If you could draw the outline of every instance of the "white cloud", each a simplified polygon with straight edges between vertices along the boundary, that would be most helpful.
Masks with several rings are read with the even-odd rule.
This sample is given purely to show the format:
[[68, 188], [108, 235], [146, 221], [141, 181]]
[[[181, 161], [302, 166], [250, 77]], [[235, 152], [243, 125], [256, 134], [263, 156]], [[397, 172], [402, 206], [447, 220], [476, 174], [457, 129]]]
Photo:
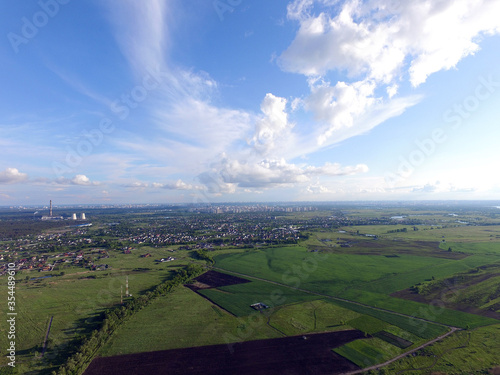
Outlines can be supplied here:
[[118, 7], [113, 2], [108, 0], [107, 4], [117, 40], [136, 77], [141, 80], [152, 70], [160, 83], [151, 93], [145, 101], [140, 103], [147, 135], [135, 136], [133, 148], [137, 150], [143, 149], [145, 155], [152, 157], [155, 162], [178, 169], [172, 173], [192, 172], [198, 175], [200, 169], [207, 166], [207, 162], [245, 140], [251, 130], [254, 117], [247, 111], [216, 105], [212, 99], [219, 95], [218, 84], [208, 73], [184, 68], [171, 61], [169, 41], [169, 36], [180, 18], [175, 16], [175, 2], [153, 0], [146, 5], [128, 0]]
[[[176, 190], [195, 190], [203, 188], [215, 195], [236, 192], [238, 188], [255, 189], [287, 184], [311, 184], [311, 176], [337, 176], [366, 172], [365, 165], [343, 167], [337, 164], [326, 164], [320, 167], [292, 164], [286, 162], [368, 131], [391, 117], [397, 116], [420, 100], [418, 96], [398, 97], [398, 91], [404, 79], [417, 86], [435, 71], [452, 68], [461, 58], [475, 51], [474, 38], [484, 32], [496, 32], [495, 20], [479, 8], [484, 4], [491, 12], [497, 8], [493, 1], [477, 0], [478, 7], [470, 0], [432, 2], [420, 0], [410, 2], [373, 0], [362, 1], [312, 0], [295, 0], [288, 7], [288, 19], [296, 20], [300, 25], [295, 39], [278, 60], [282, 69], [306, 75], [309, 81], [310, 94], [304, 97], [287, 99], [269, 93], [261, 100], [261, 114], [255, 115], [247, 111], [220, 106], [213, 98], [218, 98], [218, 84], [207, 73], [178, 67], [169, 61], [168, 30], [171, 26], [165, 19], [172, 13], [171, 3], [154, 0], [146, 7], [127, 0], [123, 9], [118, 9], [109, 1], [116, 36], [136, 76], [141, 78], [147, 68], [159, 68], [162, 82], [151, 96], [141, 104], [141, 112], [150, 115], [143, 119], [155, 134], [154, 140], [145, 133], [135, 139], [129, 150], [134, 150], [138, 160], [126, 171], [131, 174], [140, 168], [152, 179], [159, 175], [196, 174], [203, 187], [184, 182], [148, 183], [146, 187]], [[291, 115], [300, 117], [300, 110], [312, 113], [316, 122], [309, 124], [291, 122]], [[330, 83], [331, 76], [325, 77], [332, 70], [348, 72], [346, 79]], [[468, 25], [453, 46], [449, 45], [451, 35], [464, 25]], [[159, 168], [171, 168], [170, 173], [153, 174]], [[441, 25], [451, 23], [451, 31]], [[143, 168], [146, 159], [149, 165]]]
[[141, 190], [146, 188], [149, 187], [149, 184], [143, 182], [137, 181], [121, 185], [127, 188], [137, 189]]
[[186, 183], [180, 179], [176, 180], [178, 181], [163, 184], [161, 183], [155, 183], [154, 182], [153, 187], [166, 189], [171, 190], [204, 190], [204, 187], [198, 185], [194, 185]]
[[72, 184], [77, 185], [89, 186], [90, 185], [96, 185], [99, 183], [93, 182], [91, 182], [89, 178], [87, 176], [83, 175], [76, 175], [71, 181]]
[[274, 186], [307, 183], [313, 177], [339, 176], [352, 175], [367, 172], [369, 167], [362, 164], [354, 166], [343, 167], [339, 164], [326, 163], [325, 165], [319, 167], [303, 165], [299, 165], [287, 163], [285, 159], [265, 159], [258, 162], [231, 160], [224, 156], [219, 163], [214, 164], [211, 173], [200, 176], [200, 181], [206, 185], [210, 192], [216, 191], [215, 187], [219, 190], [226, 192], [236, 192], [236, 187], [245, 188], [269, 188]]
[[438, 184], [425, 184], [427, 185], [416, 187], [415, 187], [411, 190], [412, 192], [421, 193], [434, 193], [438, 191], [439, 189], [439, 188]]
[[450, 192], [463, 193], [472, 193], [477, 191], [479, 189], [472, 187], [458, 187], [452, 186], [451, 185]]
[[[478, 41], [482, 36], [500, 33], [500, 2], [492, 0], [443, 0], [439, 1], [419, 0], [408, 2], [392, 0], [348, 0], [343, 2], [332, 0], [296, 0], [288, 5], [288, 18], [298, 22], [299, 28], [293, 41], [277, 60], [283, 70], [303, 74], [309, 78], [310, 96], [293, 103], [292, 109], [297, 109], [300, 102], [305, 110], [313, 114], [316, 121], [324, 125], [319, 131], [317, 126], [313, 129], [318, 145], [324, 147], [363, 133], [391, 117], [396, 116], [419, 101], [419, 97], [396, 97], [400, 86], [405, 79], [414, 86], [420, 85], [433, 73], [455, 67], [460, 60], [472, 54], [479, 49]], [[330, 83], [325, 78], [330, 71], [347, 72], [348, 78], [341, 81]], [[309, 144], [310, 150], [315, 150], [313, 145]]]
[[85, 175], [79, 174], [71, 178], [60, 177], [54, 180], [42, 177], [38, 178], [33, 181], [38, 184], [46, 184], [50, 185], [54, 184], [61, 185], [65, 185], [88, 186], [96, 186], [101, 185], [101, 182], [92, 181]]
[[314, 0], [296, 0], [288, 4], [287, 9], [287, 17], [290, 19], [301, 19], [306, 15], [308, 11], [312, 6], [314, 2]]
[[312, 76], [323, 75], [331, 69], [347, 70], [350, 75], [355, 76], [365, 75], [370, 78], [386, 82], [390, 82], [398, 68], [403, 63], [405, 55], [394, 40], [398, 38], [397, 29], [388, 24], [381, 23], [373, 26], [370, 19], [356, 22], [354, 12], [356, 8], [350, 3], [346, 3], [340, 13], [332, 18], [325, 13], [303, 19], [295, 39], [285, 52], [280, 57], [281, 66], [286, 70]]
[[452, 193], [474, 193], [478, 191], [478, 189], [473, 187], [457, 187], [450, 183], [445, 184], [438, 181], [434, 183], [428, 183], [411, 188], [411, 192], [416, 193], [447, 193], [445, 194]]
[[389, 98], [391, 98], [397, 94], [399, 86], [397, 84], [393, 84], [393, 85], [387, 87], [386, 91]]
[[335, 193], [327, 187], [319, 184], [312, 184], [314, 185], [310, 185], [305, 189], [305, 193], [312, 194], [318, 194]]
[[225, 181], [219, 170], [213, 169], [209, 171], [201, 173], [198, 177], [199, 181], [206, 187], [208, 193], [212, 194], [216, 196], [221, 196], [224, 194], [232, 194], [236, 192], [237, 184]]
[[334, 86], [322, 80], [310, 80], [311, 95], [303, 100], [304, 108], [312, 113], [319, 126], [315, 126], [310, 133], [314, 138], [314, 143], [309, 142], [306, 137], [301, 137], [301, 149], [306, 153], [315, 151], [319, 148], [339, 143], [344, 140], [367, 132], [390, 118], [401, 115], [406, 109], [421, 101], [421, 96], [398, 97], [391, 99], [384, 99], [373, 95], [375, 87], [372, 81], [362, 81], [351, 83], [339, 82]]
[[288, 114], [286, 110], [287, 99], [278, 97], [268, 92], [261, 104], [261, 110], [264, 115], [256, 122], [254, 135], [250, 142], [259, 154], [268, 155], [276, 150], [277, 147], [283, 149], [284, 144], [290, 142], [292, 124], [288, 122]]
[[6, 168], [4, 171], [0, 172], [0, 184], [11, 184], [20, 183], [25, 181], [28, 179], [28, 175], [25, 173], [20, 172], [17, 168]]
[[182, 143], [181, 148], [186, 144], [195, 145], [204, 149], [205, 155], [211, 154], [214, 155], [226, 150], [235, 142], [242, 139], [242, 135], [248, 132], [251, 126], [250, 121], [250, 116], [244, 111], [216, 107], [205, 101], [197, 99], [191, 96], [185, 96], [167, 105], [157, 108], [154, 115], [159, 129], [163, 131], [175, 134]]
[[311, 84], [311, 95], [306, 99], [305, 104], [306, 108], [314, 113], [316, 120], [328, 124], [327, 128], [318, 138], [318, 144], [322, 146], [334, 132], [347, 128], [351, 128], [355, 123], [355, 119], [364, 113], [378, 101], [373, 97], [374, 85], [371, 81], [360, 81], [352, 84], [348, 84], [344, 82], [339, 82], [333, 87], [328, 83], [322, 82], [318, 84], [314, 83]]
[[144, 69], [164, 64], [166, 57], [165, 50], [168, 49], [169, 35], [169, 31], [167, 26], [171, 24], [172, 2], [168, 2], [161, 0], [152, 0], [145, 2], [138, 2], [131, 0], [123, 0], [118, 7], [113, 0], [109, 0], [102, 3], [107, 9], [110, 20], [114, 27], [115, 34], [123, 54], [128, 60], [133, 69], [142, 76]]
[[[340, 9], [326, 7], [318, 15], [311, 15], [310, 11], [313, 1], [297, 0], [288, 7], [288, 18], [299, 20], [300, 27], [295, 39], [289, 47], [280, 57], [281, 66], [286, 70], [311, 76], [323, 75], [330, 70], [344, 70], [353, 76], [361, 76], [387, 84], [393, 81], [403, 73], [403, 69], [409, 61], [408, 73], [411, 84], [417, 86], [425, 81], [429, 75], [438, 71], [452, 68], [463, 58], [479, 50], [477, 39], [486, 34], [495, 34], [500, 32], [500, 2], [493, 0], [443, 0], [439, 1], [417, 0], [406, 2], [395, 0], [370, 0], [363, 2], [352, 0], [344, 2]], [[326, 0], [316, 0], [317, 4], [329, 5]]]
[[129, 188], [143, 190], [147, 188], [159, 189], [178, 190], [204, 190], [204, 187], [199, 185], [194, 185], [186, 183], [180, 179], [172, 182], [162, 183], [157, 182], [149, 183], [139, 181], [123, 184], [121, 186]]
[[355, 174], [368, 172], [368, 167], [364, 164], [359, 164], [355, 166], [351, 166], [343, 167], [338, 163], [326, 163], [324, 166], [318, 167], [309, 166], [304, 169], [304, 173], [307, 175], [332, 176], [353, 175]]

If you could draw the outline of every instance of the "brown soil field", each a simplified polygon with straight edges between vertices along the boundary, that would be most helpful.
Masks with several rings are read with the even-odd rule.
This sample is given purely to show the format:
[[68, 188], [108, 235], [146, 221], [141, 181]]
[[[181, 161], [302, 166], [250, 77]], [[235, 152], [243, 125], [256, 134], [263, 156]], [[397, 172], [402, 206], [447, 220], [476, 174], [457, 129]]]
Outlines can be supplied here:
[[246, 283], [250, 282], [250, 280], [245, 279], [211, 270], [195, 278], [193, 283], [186, 286], [193, 290], [215, 288], [231, 285]]
[[141, 353], [109, 357], [103, 357], [94, 359], [83, 375], [135, 375], [140, 374], [173, 375], [188, 374], [211, 375], [229, 374], [246, 375], [272, 375], [276, 374], [299, 375], [332, 375], [357, 370], [358, 366], [333, 352], [332, 349], [357, 339], [365, 338], [364, 333], [358, 330], [348, 330], [335, 332], [314, 334], [273, 339], [252, 341], [223, 345], [217, 345]]

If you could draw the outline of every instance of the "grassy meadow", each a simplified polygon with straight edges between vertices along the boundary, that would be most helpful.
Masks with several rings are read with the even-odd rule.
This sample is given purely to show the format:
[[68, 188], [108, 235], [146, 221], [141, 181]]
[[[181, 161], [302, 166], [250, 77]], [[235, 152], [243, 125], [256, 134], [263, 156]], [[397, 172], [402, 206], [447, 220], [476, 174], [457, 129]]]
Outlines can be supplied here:
[[[53, 360], [53, 356], [63, 353], [65, 348], [73, 339], [93, 329], [96, 317], [103, 310], [120, 304], [121, 292], [125, 296], [127, 276], [129, 281], [129, 293], [136, 296], [170, 278], [172, 271], [191, 260], [186, 252], [176, 252], [177, 261], [155, 264], [155, 256], [160, 257], [166, 253], [165, 249], [149, 249], [153, 257], [140, 259], [139, 254], [123, 254], [117, 251], [110, 252], [110, 258], [102, 259], [100, 263], [105, 263], [112, 266], [105, 271], [92, 271], [70, 266], [66, 266], [47, 273], [25, 271], [16, 273], [16, 300], [17, 322], [16, 326], [17, 360], [27, 369], [44, 367]], [[47, 353], [44, 363], [39, 359], [49, 320], [53, 317], [49, 338]], [[5, 348], [7, 344], [6, 326], [2, 325], [0, 332], [0, 345]], [[1, 356], [1, 364], [6, 364], [6, 357]], [[30, 280], [48, 275], [54, 275], [47, 278]], [[6, 300], [6, 288], [3, 293]]]
[[101, 351], [100, 356], [107, 356], [157, 350], [163, 350], [195, 346], [232, 343], [236, 337], [237, 341], [282, 337], [280, 333], [270, 327], [263, 321], [256, 327], [220, 309], [188, 288], [180, 287], [170, 294], [154, 301], [151, 305], [132, 316], [125, 325], [119, 328], [113, 337]]
[[[465, 374], [480, 373], [478, 369], [500, 369], [500, 324], [498, 324], [469, 330], [459, 331], [432, 345], [416, 353], [416, 356], [408, 356], [389, 365], [385, 369], [387, 373], [397, 373], [403, 370], [405, 374], [414, 375], [419, 375], [423, 373]], [[481, 373], [495, 373], [486, 370]]]
[[[309, 237], [295, 245], [245, 248], [234, 245], [212, 251], [216, 269], [248, 279], [252, 282], [195, 291], [182, 286], [165, 296], [160, 297], [125, 321], [97, 355], [104, 356], [217, 344], [232, 344], [243, 341], [357, 328], [366, 333], [366, 338], [347, 344], [334, 350], [362, 367], [383, 362], [449, 331], [449, 326], [463, 328], [414, 356], [408, 356], [388, 366], [389, 374], [404, 370], [416, 374], [424, 368], [447, 373], [465, 373], [500, 365], [500, 320], [456, 310], [441, 304], [442, 289], [432, 290], [427, 303], [394, 297], [394, 293], [425, 283], [431, 284], [471, 272], [478, 276], [477, 283], [466, 278], [457, 285], [456, 302], [481, 309], [497, 309], [500, 305], [499, 275], [492, 264], [500, 265], [500, 225], [470, 226], [456, 224], [455, 220], [467, 221], [478, 220], [471, 215], [451, 216], [446, 212], [420, 210], [412, 213], [430, 222], [413, 227], [409, 225], [357, 225], [306, 231]], [[204, 263], [187, 250], [168, 252], [167, 248], [139, 247], [129, 255], [117, 250], [110, 251], [110, 257], [98, 262], [110, 265], [106, 271], [92, 271], [68, 266], [54, 270], [50, 278], [29, 280], [45, 274], [24, 271], [17, 274], [16, 292], [18, 361], [23, 363], [19, 371], [27, 373], [49, 367], [53, 359], [70, 341], [92, 329], [99, 311], [119, 305], [121, 292], [125, 293], [125, 281], [128, 276], [130, 294], [137, 296], [170, 278], [174, 270], [191, 262]], [[382, 215], [381, 210], [369, 209], [342, 210], [344, 215], [355, 218], [368, 218]], [[43, 361], [39, 357], [48, 322], [53, 317], [47, 354]], [[335, 211], [292, 213], [299, 219], [330, 216]], [[409, 215], [408, 211], [394, 208], [382, 212], [388, 217]], [[412, 343], [405, 350], [388, 339], [392, 335]], [[270, 307], [259, 312], [249, 306], [260, 301]], [[5, 324], [0, 330], [0, 346], [7, 345]], [[154, 260], [174, 256], [174, 262], [159, 263]], [[6, 365], [6, 358], [2, 357], [0, 365]], [[150, 252], [151, 258], [139, 257]]]

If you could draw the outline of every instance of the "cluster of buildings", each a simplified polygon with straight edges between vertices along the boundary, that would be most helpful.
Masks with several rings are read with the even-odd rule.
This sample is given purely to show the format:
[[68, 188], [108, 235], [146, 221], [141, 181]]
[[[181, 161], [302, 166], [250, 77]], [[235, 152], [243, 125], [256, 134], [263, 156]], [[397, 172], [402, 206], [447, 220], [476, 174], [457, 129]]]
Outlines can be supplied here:
[[[28, 258], [24, 258], [14, 261], [16, 271], [17, 270], [21, 270], [48, 271], [52, 271], [56, 264], [49, 264], [47, 258], [42, 256], [38, 257], [36, 256], [32, 256]], [[0, 266], [0, 276], [7, 272], [7, 263], [5, 263]]]
[[[52, 202], [50, 199], [49, 210], [49, 216], [45, 215], [41, 217], [41, 220], [44, 221], [63, 220], [64, 220], [64, 217], [59, 215], [60, 216], [57, 216], [53, 215]], [[85, 213], [81, 213], [79, 219], [82, 220], [86, 220], [86, 216]], [[75, 213], [73, 213], [71, 217], [72, 220], [78, 220], [77, 214]]]
[[208, 213], [222, 214], [223, 213], [237, 213], [260, 212], [302, 212], [315, 211], [319, 209], [317, 207], [309, 206], [294, 206], [272, 205], [263, 205], [259, 204], [249, 205], [219, 205], [203, 207], [198, 207], [190, 209], [191, 212]]

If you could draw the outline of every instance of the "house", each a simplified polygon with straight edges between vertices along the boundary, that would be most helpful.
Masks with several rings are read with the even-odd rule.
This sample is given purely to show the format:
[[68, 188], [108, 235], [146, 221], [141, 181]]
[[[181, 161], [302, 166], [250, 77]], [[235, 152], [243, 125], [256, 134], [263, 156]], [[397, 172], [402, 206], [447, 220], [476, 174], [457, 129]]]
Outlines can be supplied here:
[[260, 311], [268, 308], [270, 307], [261, 302], [259, 302], [251, 305], [249, 306], [258, 311]]

